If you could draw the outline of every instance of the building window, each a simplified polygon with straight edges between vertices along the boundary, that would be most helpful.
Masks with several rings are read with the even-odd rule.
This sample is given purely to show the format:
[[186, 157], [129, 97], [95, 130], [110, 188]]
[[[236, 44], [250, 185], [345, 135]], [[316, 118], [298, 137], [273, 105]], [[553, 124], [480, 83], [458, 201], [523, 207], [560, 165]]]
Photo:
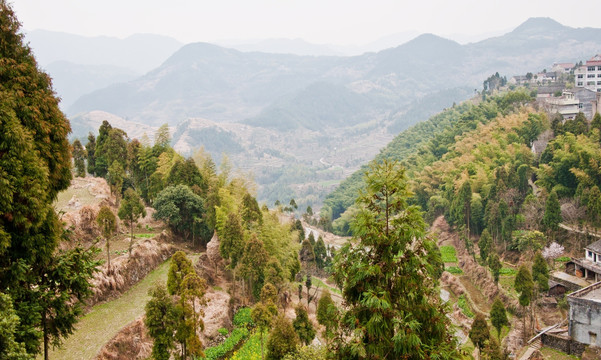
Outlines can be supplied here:
[[581, 79], [583, 78], [583, 74], [578, 74], [578, 78]]
[[583, 86], [583, 82], [579, 82], [578, 81], [577, 86]]
[[592, 251], [589, 250], [588, 253], [588, 257], [591, 258], [593, 257], [593, 255]]
[[587, 85], [595, 85], [595, 82], [593, 81], [589, 81], [588, 80]]
[[578, 106], [579, 109], [582, 109], [583, 107], [583, 103], [579, 103]]
[[595, 76], [595, 74], [587, 74], [587, 78], [594, 78]]
[[587, 69], [587, 71], [595, 71], [595, 66], [588, 66]]
[[598, 76], [596, 77], [601, 78], [601, 73], [596, 75]]
[[597, 70], [600, 71], [601, 71], [601, 66], [597, 66]]
[[597, 85], [601, 85], [601, 81], [597, 81]]

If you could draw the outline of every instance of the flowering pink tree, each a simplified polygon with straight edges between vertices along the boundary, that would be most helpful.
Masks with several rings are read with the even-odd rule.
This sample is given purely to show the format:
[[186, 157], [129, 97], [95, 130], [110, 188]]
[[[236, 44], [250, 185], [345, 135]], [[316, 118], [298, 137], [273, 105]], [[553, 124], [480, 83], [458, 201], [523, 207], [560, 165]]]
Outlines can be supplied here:
[[542, 249], [542, 255], [545, 259], [549, 260], [550, 258], [553, 262], [553, 268], [555, 264], [555, 259], [559, 257], [564, 254], [564, 247], [556, 242], [553, 242], [548, 246]]

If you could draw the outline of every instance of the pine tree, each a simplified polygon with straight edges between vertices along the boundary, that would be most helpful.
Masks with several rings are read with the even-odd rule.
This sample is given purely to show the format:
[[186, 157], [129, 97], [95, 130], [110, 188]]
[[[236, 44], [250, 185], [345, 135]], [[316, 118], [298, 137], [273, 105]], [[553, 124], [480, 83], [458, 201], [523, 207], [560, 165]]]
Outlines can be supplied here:
[[87, 156], [87, 163], [88, 171], [91, 175], [96, 176], [96, 162], [95, 153], [96, 143], [96, 139], [93, 133], [90, 132], [88, 135], [88, 143], [87, 143], [85, 148]]
[[322, 335], [326, 340], [329, 344], [333, 338], [338, 327], [339, 313], [335, 303], [334, 303], [328, 290], [322, 291], [321, 296], [318, 303], [316, 312], [316, 316], [318, 323], [324, 326], [324, 331]]
[[9, 296], [14, 312], [19, 319], [18, 324], [12, 323], [14, 341], [25, 346], [26, 352], [30, 355], [39, 354], [42, 342], [46, 358], [49, 345], [58, 343], [72, 332], [81, 310], [82, 303], [89, 294], [91, 273], [97, 264], [92, 258], [94, 252], [78, 248], [65, 252], [58, 250], [59, 243], [66, 238], [52, 204], [59, 191], [66, 189], [71, 182], [71, 151], [67, 137], [70, 130], [69, 122], [60, 110], [48, 75], [40, 70], [29, 47], [24, 44], [19, 22], [6, 0], [0, 0], [0, 155], [0, 184], [0, 291]]
[[149, 290], [149, 294], [151, 298], [145, 306], [145, 318], [144, 322], [149, 334], [153, 339], [152, 358], [158, 360], [169, 360], [170, 356], [170, 352], [174, 347], [174, 335], [177, 324], [177, 312], [174, 302], [168, 295], [166, 289], [162, 286], [158, 286]]
[[270, 311], [266, 305], [261, 302], [259, 302], [252, 308], [251, 315], [253, 322], [257, 327], [259, 331], [261, 348], [261, 359], [264, 359], [264, 354], [263, 335], [266, 330], [272, 325], [273, 319], [274, 314]]
[[168, 271], [167, 284], [167, 289], [170, 295], [179, 294], [181, 289], [181, 285], [185, 277], [189, 274], [195, 272], [192, 264], [183, 251], [177, 251], [172, 257], [170, 266]]
[[500, 340], [501, 332], [503, 326], [508, 326], [509, 324], [506, 313], [505, 307], [501, 300], [497, 297], [494, 302], [491, 309], [490, 314], [491, 323], [497, 331], [499, 341]]
[[315, 259], [317, 267], [321, 269], [323, 269], [325, 265], [325, 261], [327, 256], [327, 250], [324, 242], [322, 237], [320, 235], [319, 237], [314, 248]]
[[80, 142], [77, 138], [73, 143], [72, 148], [73, 159], [77, 177], [86, 177], [85, 161], [86, 155], [85, 150]]
[[263, 243], [259, 240], [255, 234], [253, 234], [247, 243], [240, 264], [240, 272], [243, 277], [249, 280], [250, 284], [249, 289], [254, 297], [258, 297], [263, 284], [264, 269], [269, 260], [269, 256], [264, 247]]
[[273, 328], [270, 333], [267, 345], [267, 360], [279, 360], [288, 354], [294, 351], [299, 343], [299, 338], [289, 320], [285, 316], [281, 315], [276, 317], [273, 323]]
[[525, 308], [529, 306], [531, 302], [533, 296], [534, 284], [531, 273], [525, 265], [521, 265], [519, 269], [514, 282], [514, 289], [518, 292], [519, 296], [519, 303], [522, 308], [524, 312], [523, 317], [524, 335], [525, 337], [527, 333], [526, 328], [526, 317]]
[[548, 280], [549, 282], [549, 270], [547, 264], [545, 260], [542, 256], [540, 252], [537, 252], [535, 256], [533, 265], [532, 266], [532, 275], [533, 279], [536, 284], [536, 288], [540, 294], [549, 290]]
[[488, 257], [491, 249], [492, 243], [492, 238], [487, 228], [485, 228], [482, 233], [480, 239], [478, 243], [480, 254], [481, 260], [483, 263], [487, 263]]
[[99, 211], [96, 218], [96, 221], [106, 242], [107, 260], [107, 269], [109, 273], [111, 271], [110, 252], [110, 244], [113, 235], [117, 229], [117, 222], [116, 218], [114, 214], [108, 206], [103, 206]]
[[134, 225], [140, 217], [146, 217], [146, 211], [144, 205], [141, 200], [139, 196], [132, 188], [128, 188], [125, 193], [124, 198], [119, 209], [118, 214], [119, 218], [129, 224], [130, 228], [130, 232], [129, 255], [131, 256], [134, 235], [133, 232]]
[[559, 229], [559, 224], [561, 221], [561, 212], [560, 205], [556, 191], [552, 191], [549, 196], [545, 204], [545, 212], [543, 216], [542, 223], [546, 229], [554, 232]]
[[475, 318], [472, 324], [471, 328], [469, 332], [469, 337], [475, 346], [481, 351], [490, 337], [488, 326], [486, 320], [482, 314], [478, 313]]
[[342, 322], [349, 335], [338, 346], [338, 355], [346, 358], [377, 359], [421, 358], [433, 355], [452, 357], [458, 356], [455, 344], [451, 337], [449, 321], [445, 314], [445, 306], [440, 300], [437, 290], [437, 277], [442, 261], [434, 243], [426, 234], [426, 226], [417, 207], [408, 205], [407, 200], [410, 196], [404, 172], [398, 163], [385, 161], [372, 164], [365, 178], [366, 190], [360, 196], [357, 202], [359, 209], [352, 227], [357, 240], [345, 246], [338, 255], [340, 259], [335, 266], [335, 279], [341, 286], [348, 309], [344, 315]]
[[312, 342], [315, 337], [316, 332], [313, 326], [308, 317], [307, 311], [305, 307], [299, 304], [295, 309], [296, 318], [293, 322], [293, 326], [299, 338], [303, 344], [308, 345]]
[[488, 258], [488, 265], [491, 270], [495, 284], [498, 284], [500, 272], [502, 265], [500, 261], [499, 257], [496, 253], [492, 253]]

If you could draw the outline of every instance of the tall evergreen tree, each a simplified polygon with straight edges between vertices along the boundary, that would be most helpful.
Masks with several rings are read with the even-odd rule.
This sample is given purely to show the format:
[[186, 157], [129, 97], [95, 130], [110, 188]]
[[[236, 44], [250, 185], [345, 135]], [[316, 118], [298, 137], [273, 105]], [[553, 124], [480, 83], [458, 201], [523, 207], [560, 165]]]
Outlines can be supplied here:
[[145, 318], [144, 322], [149, 334], [153, 339], [152, 358], [158, 360], [169, 360], [171, 351], [174, 347], [174, 335], [177, 324], [177, 311], [174, 303], [167, 293], [166, 289], [162, 286], [158, 286], [149, 290], [149, 294], [151, 298], [145, 306]]
[[500, 261], [499, 257], [496, 253], [492, 253], [492, 254], [488, 256], [488, 265], [491, 270], [495, 284], [498, 284], [500, 272], [502, 265]]
[[552, 191], [546, 201], [545, 206], [545, 210], [542, 221], [545, 229], [555, 232], [559, 229], [559, 224], [562, 220], [561, 216], [561, 212], [560, 205], [556, 191]]
[[107, 268], [109, 273], [111, 271], [110, 252], [110, 244], [113, 235], [117, 229], [117, 220], [114, 214], [111, 209], [107, 206], [102, 206], [99, 211], [96, 218], [96, 221], [106, 242], [105, 246], [107, 254]]
[[96, 138], [93, 133], [90, 132], [88, 135], [88, 141], [86, 145], [87, 164], [88, 170], [89, 173], [94, 176], [96, 175], [96, 161], [95, 154], [96, 142]]
[[341, 286], [348, 309], [342, 320], [348, 336], [339, 346], [338, 355], [348, 359], [416, 359], [435, 355], [448, 358], [459, 356], [451, 334], [449, 321], [445, 314], [445, 306], [440, 300], [437, 290], [437, 277], [442, 261], [434, 243], [426, 234], [426, 226], [417, 207], [408, 205], [407, 200], [410, 196], [404, 170], [398, 163], [385, 161], [372, 164], [365, 178], [366, 189], [357, 200], [359, 211], [353, 223], [353, 232], [356, 237], [356, 243], [346, 245], [338, 255], [340, 259], [335, 266], [335, 279]]
[[265, 249], [262, 241], [258, 239], [254, 233], [245, 246], [244, 254], [241, 259], [240, 266], [240, 272], [243, 277], [249, 280], [250, 284], [249, 289], [254, 297], [257, 298], [263, 285], [265, 267], [269, 260], [269, 255]]
[[549, 290], [549, 284], [548, 286], [549, 276], [549, 270], [546, 262], [540, 252], [537, 252], [535, 256], [533, 265], [532, 266], [532, 276], [539, 294], [540, 294]]
[[130, 232], [129, 255], [131, 256], [133, 241], [133, 229], [134, 225], [140, 217], [146, 216], [146, 211], [144, 206], [138, 194], [132, 188], [128, 188], [125, 193], [125, 195], [120, 207], [118, 213], [119, 218], [129, 224], [130, 228]]
[[506, 313], [505, 307], [501, 300], [497, 297], [493, 303], [490, 313], [490, 317], [492, 325], [494, 326], [497, 331], [498, 338], [500, 341], [501, 331], [503, 326], [508, 326], [509, 324]]
[[71, 332], [81, 310], [81, 303], [89, 293], [89, 279], [96, 263], [90, 257], [91, 252], [85, 252], [78, 248], [67, 252], [58, 251], [58, 243], [65, 238], [52, 204], [59, 192], [67, 188], [71, 180], [71, 152], [67, 136], [70, 131], [69, 122], [60, 110], [48, 75], [40, 70], [29, 47], [24, 44], [18, 20], [6, 0], [0, 0], [0, 152], [0, 273], [0, 292], [8, 295], [15, 313], [19, 319], [18, 324], [12, 323], [14, 341], [24, 345], [28, 355], [40, 353], [40, 344], [44, 342], [44, 351], [53, 343], [57, 343]]
[[487, 228], [485, 228], [482, 232], [480, 239], [478, 243], [480, 253], [480, 257], [482, 261], [482, 262], [487, 263], [488, 258], [492, 245], [492, 238]]
[[292, 324], [299, 338], [304, 345], [309, 345], [313, 340], [315, 336], [316, 332], [310, 320], [309, 319], [307, 311], [305, 307], [299, 304], [295, 309], [296, 317]]
[[267, 345], [267, 353], [266, 360], [279, 360], [288, 354], [294, 351], [299, 343], [299, 339], [298, 336], [289, 320], [285, 316], [281, 315], [276, 317], [273, 323], [273, 327], [270, 333]]
[[488, 326], [486, 320], [482, 314], [478, 313], [475, 318], [473, 322], [469, 333], [469, 337], [472, 342], [481, 352], [490, 337]]
[[75, 172], [77, 177], [85, 177], [86, 173], [85, 162], [86, 154], [85, 150], [80, 141], [77, 138], [73, 143], [72, 147], [72, 151], [74, 162]]
[[519, 303], [522, 308], [523, 312], [523, 316], [524, 336], [526, 337], [527, 333], [526, 328], [526, 314], [525, 310], [531, 303], [533, 295], [534, 285], [531, 273], [525, 265], [521, 265], [519, 269], [514, 282], [514, 289], [518, 292], [519, 296]]

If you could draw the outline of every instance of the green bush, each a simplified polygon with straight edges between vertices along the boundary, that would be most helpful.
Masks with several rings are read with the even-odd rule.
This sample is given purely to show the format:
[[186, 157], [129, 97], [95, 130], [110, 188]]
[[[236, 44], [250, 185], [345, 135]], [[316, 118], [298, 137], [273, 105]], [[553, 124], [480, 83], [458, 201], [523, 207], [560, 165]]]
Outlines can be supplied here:
[[218, 328], [218, 333], [224, 336], [226, 336], [230, 333], [229, 332], [226, 328], [220, 328], [219, 330]]
[[445, 270], [450, 273], [455, 275], [459, 275], [463, 274], [463, 272], [461, 268], [454, 266], [449, 266], [451, 267], [447, 267]]
[[249, 334], [249, 330], [244, 327], [240, 327], [233, 330], [231, 334], [222, 344], [212, 347], [208, 348], [204, 350], [205, 355], [204, 359], [210, 360], [214, 360], [219, 359], [223, 357], [230, 352], [242, 341], [247, 338]]
[[239, 327], [249, 326], [253, 326], [253, 324], [251, 316], [251, 309], [247, 307], [246, 307], [239, 309], [237, 313], [234, 316], [233, 322], [234, 326]]
[[571, 258], [567, 256], [561, 256], [563, 257], [559, 257], [555, 259], [556, 261], [561, 262], [567, 262], [571, 260]]

